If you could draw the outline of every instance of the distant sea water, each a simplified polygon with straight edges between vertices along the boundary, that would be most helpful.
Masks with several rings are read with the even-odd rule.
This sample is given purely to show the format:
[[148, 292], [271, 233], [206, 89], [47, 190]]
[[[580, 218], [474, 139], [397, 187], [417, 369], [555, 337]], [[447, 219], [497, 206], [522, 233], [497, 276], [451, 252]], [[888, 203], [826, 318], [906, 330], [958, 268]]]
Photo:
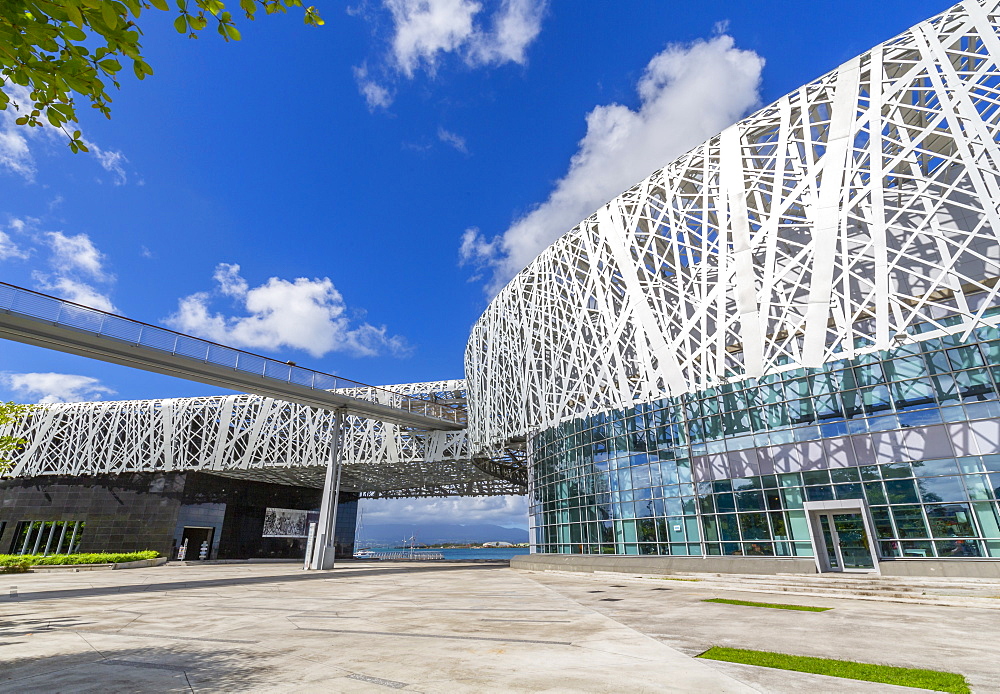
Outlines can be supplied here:
[[521, 548], [516, 547], [512, 548], [447, 548], [433, 551], [439, 551], [444, 555], [445, 559], [459, 560], [460, 559], [499, 559], [508, 560], [515, 556], [524, 555], [529, 554], [529, 548], [525, 547]]
[[[515, 556], [529, 554], [529, 547], [521, 548], [455, 548], [415, 550], [415, 554], [428, 553], [443, 553], [445, 560], [460, 560], [487, 559], [508, 560]], [[404, 551], [399, 549], [373, 548], [372, 551], [376, 553]]]

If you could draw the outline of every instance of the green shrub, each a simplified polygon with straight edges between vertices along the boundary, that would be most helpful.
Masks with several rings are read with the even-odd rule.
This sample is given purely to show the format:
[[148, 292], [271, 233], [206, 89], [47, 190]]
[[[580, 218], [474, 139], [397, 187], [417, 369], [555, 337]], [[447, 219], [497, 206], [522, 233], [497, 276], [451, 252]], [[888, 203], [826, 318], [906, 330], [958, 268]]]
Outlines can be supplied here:
[[13, 562], [0, 564], [0, 573], [6, 574], [25, 573], [29, 571], [31, 566], [31, 563], [27, 561], [22, 561], [18, 562]]
[[75, 565], [121, 563], [158, 558], [160, 553], [150, 550], [125, 553], [93, 553], [59, 554], [46, 556], [38, 555], [0, 555], [0, 568], [25, 563], [29, 566], [36, 565]]

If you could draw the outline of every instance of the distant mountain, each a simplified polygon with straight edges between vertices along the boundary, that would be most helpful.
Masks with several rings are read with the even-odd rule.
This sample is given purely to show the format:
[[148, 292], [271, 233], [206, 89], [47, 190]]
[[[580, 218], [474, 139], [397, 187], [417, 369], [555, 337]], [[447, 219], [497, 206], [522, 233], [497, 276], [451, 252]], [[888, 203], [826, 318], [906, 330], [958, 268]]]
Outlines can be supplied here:
[[501, 541], [515, 543], [528, 542], [528, 531], [523, 529], [510, 528], [489, 524], [397, 523], [387, 524], [366, 523], [358, 529], [356, 540], [360, 544], [366, 542], [381, 544], [401, 544], [403, 540], [414, 536], [417, 544], [435, 544], [448, 542], [465, 543], [479, 543], [493, 541]]

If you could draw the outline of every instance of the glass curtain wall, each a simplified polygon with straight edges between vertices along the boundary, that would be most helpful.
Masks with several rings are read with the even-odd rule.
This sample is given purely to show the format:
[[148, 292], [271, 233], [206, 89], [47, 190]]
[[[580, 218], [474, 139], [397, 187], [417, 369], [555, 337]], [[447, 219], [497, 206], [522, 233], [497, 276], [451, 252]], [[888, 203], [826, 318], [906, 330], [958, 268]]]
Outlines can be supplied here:
[[894, 462], [874, 465], [831, 464], [826, 454], [802, 461], [799, 471], [738, 477], [691, 470], [718, 453], [736, 457], [755, 450], [873, 432], [889, 432], [952, 422], [972, 422], [1000, 417], [1000, 329], [985, 325], [964, 341], [957, 335], [930, 339], [883, 352], [830, 363], [816, 369], [801, 368], [569, 421], [531, 438], [530, 513], [535, 551], [554, 553], [674, 555], [812, 556], [804, 501], [866, 499], [871, 510], [881, 557], [1000, 557], [1000, 455], [913, 457], [901, 446]]

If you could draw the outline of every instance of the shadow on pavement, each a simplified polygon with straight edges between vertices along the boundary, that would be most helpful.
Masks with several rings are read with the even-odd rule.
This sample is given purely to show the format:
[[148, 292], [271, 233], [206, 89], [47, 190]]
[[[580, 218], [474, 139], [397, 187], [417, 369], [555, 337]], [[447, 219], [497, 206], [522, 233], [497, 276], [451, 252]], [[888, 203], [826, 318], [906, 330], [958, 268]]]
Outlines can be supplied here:
[[98, 650], [81, 639], [79, 652], [44, 657], [25, 657], [7, 659], [0, 674], [0, 692], [108, 692], [125, 691], [140, 692], [191, 691], [200, 685], [215, 691], [246, 691], [270, 671], [270, 667], [259, 659], [258, 653], [230, 648], [205, 650], [170, 646], [116, 649], [102, 647]]
[[[370, 569], [336, 569], [328, 571], [304, 571], [299, 574], [289, 574], [233, 578], [190, 580], [180, 580], [157, 583], [139, 583], [132, 585], [119, 585], [31, 592], [22, 575], [21, 579], [21, 591], [16, 598], [0, 594], [0, 604], [15, 604], [33, 601], [153, 592], [269, 584], [397, 574], [402, 572], [411, 573], [431, 573], [457, 571], [506, 569], [507, 564], [470, 564], [461, 565], [405, 567]], [[143, 574], [141, 578], [149, 578], [149, 574]], [[234, 565], [221, 565], [229, 568]]]

